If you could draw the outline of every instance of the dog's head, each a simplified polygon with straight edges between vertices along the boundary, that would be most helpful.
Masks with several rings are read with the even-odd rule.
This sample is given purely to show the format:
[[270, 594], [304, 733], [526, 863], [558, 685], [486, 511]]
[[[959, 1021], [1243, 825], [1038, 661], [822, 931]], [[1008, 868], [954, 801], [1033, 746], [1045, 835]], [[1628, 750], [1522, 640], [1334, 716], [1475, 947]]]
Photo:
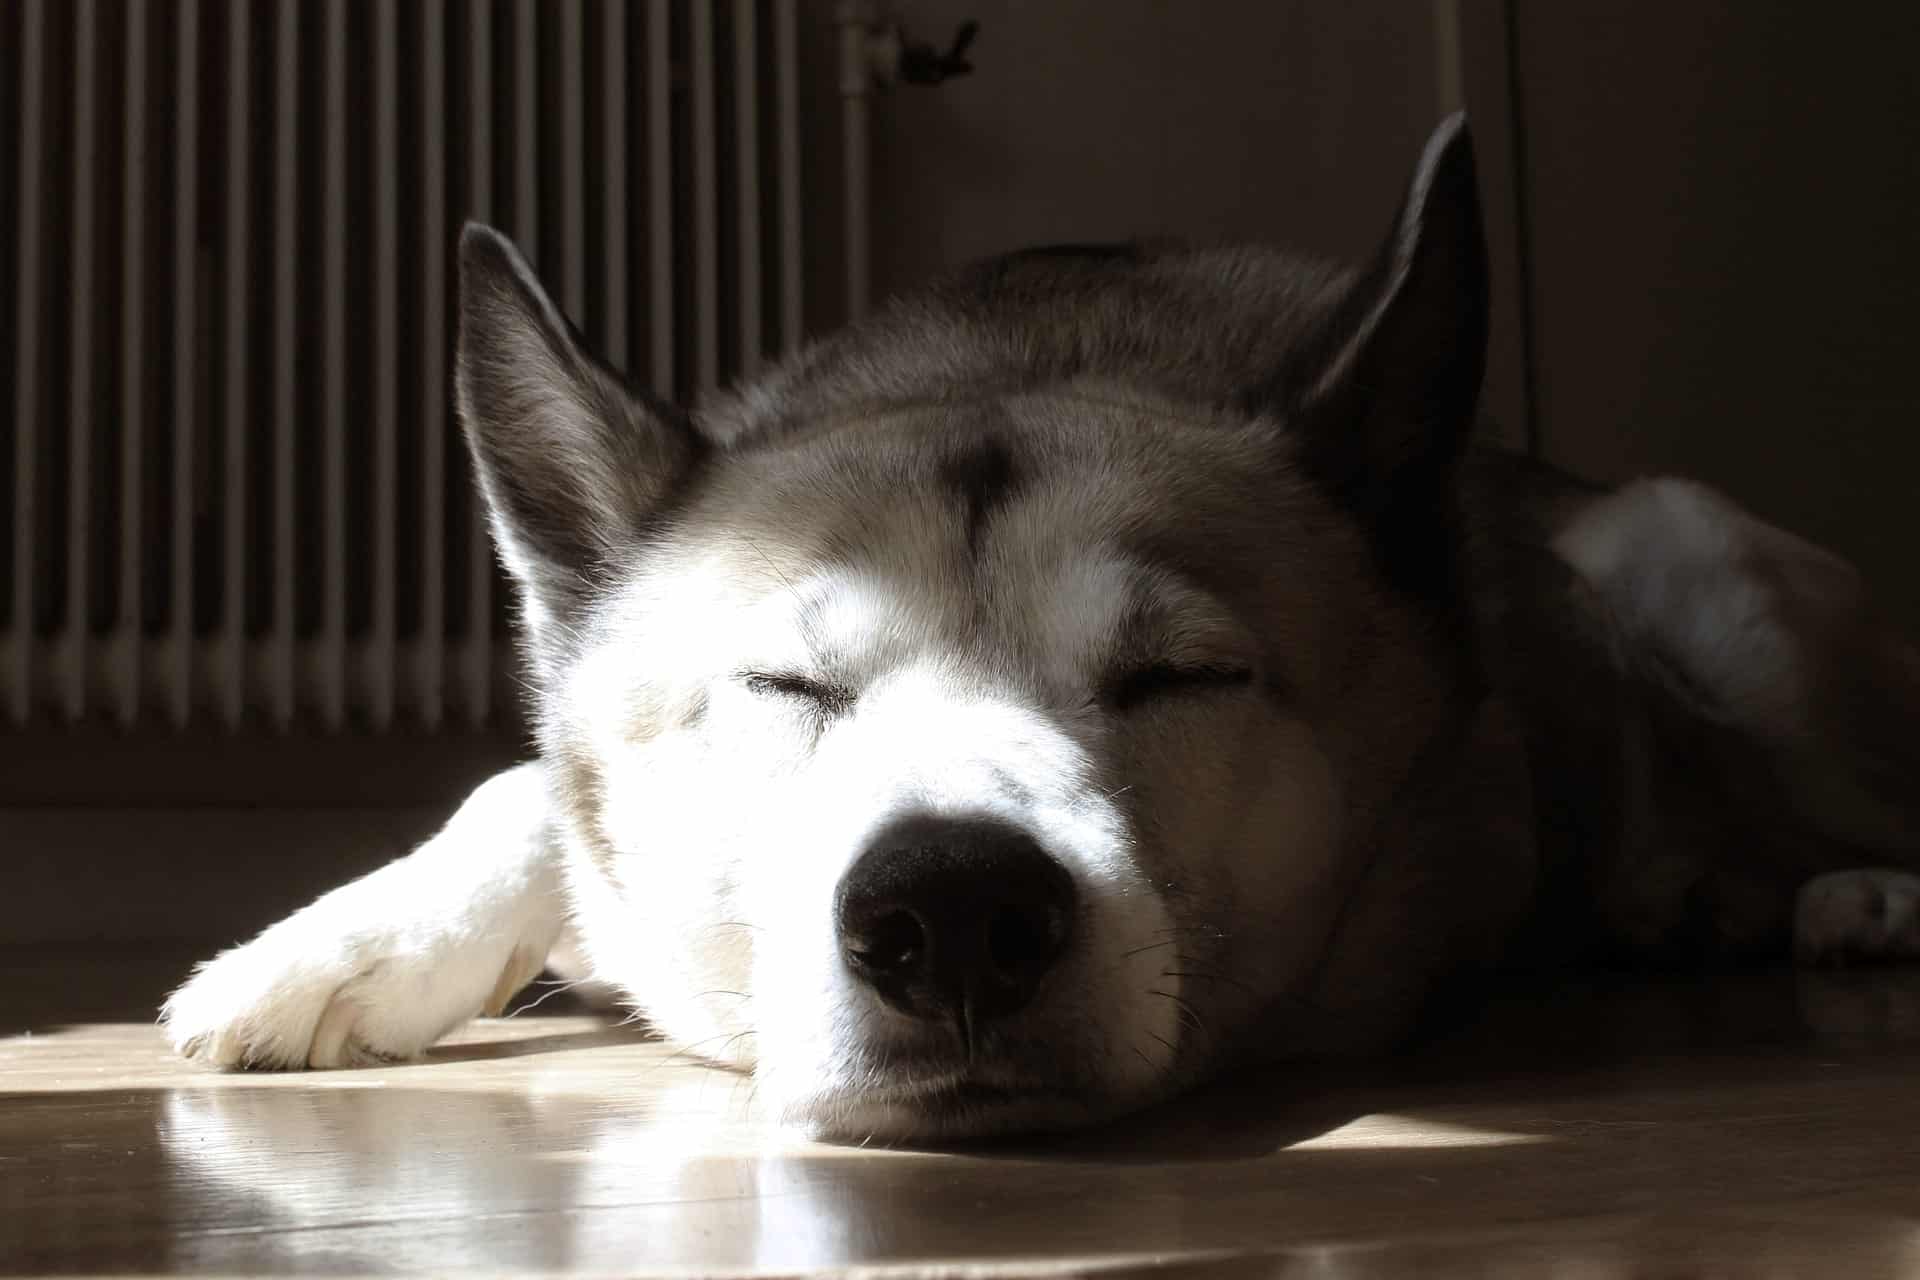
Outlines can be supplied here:
[[1362, 274], [1299, 267], [1273, 255], [1070, 256], [1002, 261], [810, 354], [692, 418], [635, 392], [587, 352], [504, 239], [472, 227], [462, 243], [461, 407], [503, 558], [520, 587], [543, 754], [550, 767], [583, 943], [599, 974], [628, 990], [653, 1024], [697, 1054], [756, 1068], [761, 1096], [820, 1132], [899, 1139], [1085, 1123], [1164, 1095], [1225, 1061], [1308, 1032], [1306, 1011], [1394, 793], [1447, 708], [1454, 661], [1449, 473], [1473, 416], [1485, 339], [1484, 267], [1469, 145], [1457, 122], [1435, 135], [1385, 249]]

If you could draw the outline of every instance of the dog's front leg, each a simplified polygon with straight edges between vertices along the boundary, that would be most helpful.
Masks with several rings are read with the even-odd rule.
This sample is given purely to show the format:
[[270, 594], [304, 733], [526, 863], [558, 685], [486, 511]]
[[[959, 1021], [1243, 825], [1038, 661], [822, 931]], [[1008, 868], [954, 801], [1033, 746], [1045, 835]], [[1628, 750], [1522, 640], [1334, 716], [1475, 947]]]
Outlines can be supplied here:
[[565, 921], [559, 854], [551, 838], [544, 780], [538, 766], [525, 765], [494, 776], [474, 792], [444, 829], [412, 853], [333, 892], [202, 966], [166, 1003], [160, 1016], [173, 1046], [185, 1055], [217, 1066], [263, 1068], [335, 1067], [412, 1057], [460, 1023], [484, 1011], [493, 1014], [541, 968]]

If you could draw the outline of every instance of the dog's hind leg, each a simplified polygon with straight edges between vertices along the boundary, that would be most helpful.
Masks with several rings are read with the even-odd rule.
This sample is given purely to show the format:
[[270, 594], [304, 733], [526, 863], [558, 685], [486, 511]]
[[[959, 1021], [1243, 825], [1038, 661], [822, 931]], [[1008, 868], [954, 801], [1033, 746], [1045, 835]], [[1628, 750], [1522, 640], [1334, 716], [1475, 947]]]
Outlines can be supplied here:
[[336, 1067], [413, 1057], [455, 1026], [482, 1012], [493, 1013], [541, 969], [562, 930], [565, 916], [559, 853], [551, 839], [544, 778], [537, 766], [527, 765], [496, 775], [475, 791], [446, 826], [416, 851], [321, 898], [247, 942], [202, 965], [167, 1001], [160, 1016], [173, 1047], [188, 1057], [223, 1067], [262, 1068]]
[[1798, 893], [1794, 923], [1795, 957], [1807, 965], [1853, 960], [1920, 960], [1920, 875], [1896, 869], [1868, 868], [1825, 873], [1810, 880]]
[[1682, 480], [1638, 481], [1593, 503], [1558, 532], [1553, 548], [1594, 588], [1619, 636], [1619, 659], [1629, 679], [1651, 693], [1663, 726], [1655, 732], [1663, 770], [1685, 777], [1666, 785], [1654, 825], [1683, 831], [1668, 808], [1691, 808], [1686, 830], [1709, 849], [1709, 882], [1777, 886], [1778, 902], [1760, 912], [1804, 958], [1920, 957], [1920, 659], [1920, 651], [1876, 613], [1859, 574], [1840, 557], [1761, 521], [1711, 489]]

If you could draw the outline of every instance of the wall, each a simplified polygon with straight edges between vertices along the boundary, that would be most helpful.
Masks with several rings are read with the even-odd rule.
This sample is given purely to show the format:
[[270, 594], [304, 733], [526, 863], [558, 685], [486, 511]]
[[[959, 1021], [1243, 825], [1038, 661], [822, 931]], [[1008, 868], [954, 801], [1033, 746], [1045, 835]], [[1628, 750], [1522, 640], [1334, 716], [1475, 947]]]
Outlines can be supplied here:
[[1776, 2], [1728, 5], [1586, 0], [1518, 8], [1516, 30], [1527, 144], [1520, 169], [1530, 197], [1540, 438], [1547, 457], [1602, 479], [1670, 469], [1709, 479], [1768, 517], [1840, 550], [1861, 566], [1896, 616], [1920, 633], [1920, 582], [1910, 564], [1920, 537], [1920, 389], [1913, 374], [1920, 345], [1920, 143], [1920, 82], [1911, 65], [1920, 43], [1920, 7], [1864, 4], [1840, 11]]
[[1196, 239], [1265, 240], [1341, 257], [1367, 253], [1390, 220], [1407, 172], [1437, 114], [1430, 8], [1392, 0], [1339, 5], [1263, 0], [1188, 5], [1140, 0], [1056, 0], [1050, 3], [914, 0], [896, 6], [912, 34], [940, 42], [966, 17], [980, 20], [975, 74], [934, 89], [898, 89], [879, 111], [875, 141], [874, 276], [881, 289], [909, 286], [947, 264], [1034, 243], [1170, 234]]
[[[1451, 6], [1383, 0], [1337, 5], [1289, 0], [1223, 0], [1193, 6], [1158, 0], [992, 0], [900, 0], [886, 6], [916, 39], [944, 46], [962, 20], [979, 20], [972, 75], [932, 88], [900, 87], [876, 100], [873, 116], [873, 275], [876, 295], [908, 289], [945, 268], [998, 252], [1040, 243], [1167, 235], [1197, 241], [1262, 242], [1350, 260], [1369, 254], [1388, 225], [1422, 144], [1443, 111], [1437, 71], [1436, 11]], [[1488, 404], [1504, 441], [1524, 442], [1525, 416], [1506, 113], [1505, 34], [1497, 4], [1464, 8], [1465, 102], [1474, 116], [1493, 259], [1496, 302]], [[842, 211], [836, 85], [819, 71], [836, 57], [832, 0], [815, 0], [804, 9], [813, 70], [809, 83], [809, 316], [816, 329], [831, 327], [844, 314], [837, 235]]]

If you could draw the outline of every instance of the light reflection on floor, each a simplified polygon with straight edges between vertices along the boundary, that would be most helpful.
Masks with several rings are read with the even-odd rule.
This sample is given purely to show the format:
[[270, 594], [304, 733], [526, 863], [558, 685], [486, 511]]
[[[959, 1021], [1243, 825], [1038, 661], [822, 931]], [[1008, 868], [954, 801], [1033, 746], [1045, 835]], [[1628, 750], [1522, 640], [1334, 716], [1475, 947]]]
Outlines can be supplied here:
[[1762, 977], [1512, 996], [1479, 1024], [1413, 1059], [1364, 1070], [1280, 1073], [1238, 1080], [1124, 1126], [1072, 1139], [936, 1153], [817, 1145], [754, 1116], [750, 1081], [698, 1066], [633, 1032], [570, 1016], [481, 1023], [421, 1064], [323, 1075], [215, 1076], [174, 1061], [148, 1024], [36, 1021], [0, 1042], [0, 1272], [486, 1269], [526, 1272], [789, 1272], [861, 1264], [914, 1271], [963, 1264], [993, 1272], [1175, 1268], [1311, 1275], [1754, 1273], [1868, 1275], [1920, 1269], [1920, 992], [1920, 974], [1889, 972]]

